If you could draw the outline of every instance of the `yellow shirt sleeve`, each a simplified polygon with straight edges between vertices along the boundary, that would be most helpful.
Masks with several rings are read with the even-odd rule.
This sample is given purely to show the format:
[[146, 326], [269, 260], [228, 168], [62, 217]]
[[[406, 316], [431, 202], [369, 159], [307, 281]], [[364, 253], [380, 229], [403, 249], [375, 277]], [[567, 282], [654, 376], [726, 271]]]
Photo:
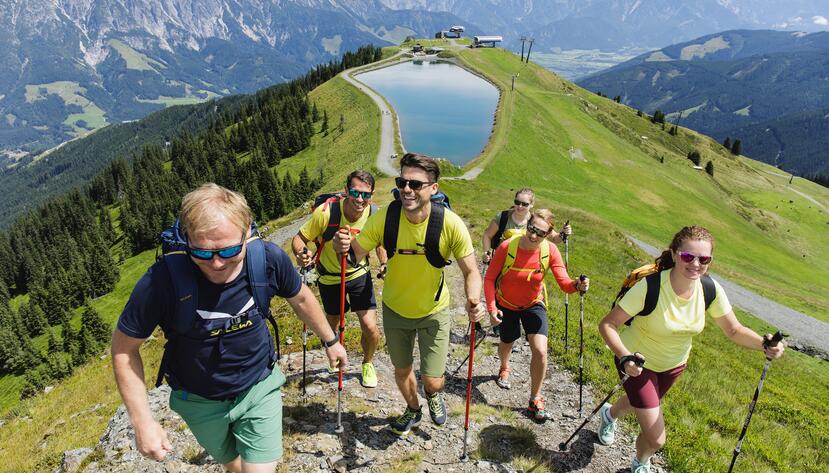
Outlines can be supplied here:
[[445, 224], [444, 229], [452, 256], [457, 260], [468, 256], [474, 252], [474, 248], [471, 236], [464, 222], [458, 215], [453, 212], [447, 211], [445, 214]]
[[370, 216], [360, 232], [357, 236], [356, 241], [365, 251], [370, 251], [382, 245], [386, 215], [389, 207], [384, 207]]
[[708, 308], [707, 313], [713, 318], [718, 318], [727, 314], [733, 310], [729, 300], [723, 288], [717, 281], [713, 279], [716, 290], [716, 295], [710, 307]]
[[311, 216], [302, 226], [299, 231], [302, 236], [306, 239], [312, 241], [321, 236], [329, 222], [330, 216], [330, 210], [328, 205], [320, 205], [312, 212]]

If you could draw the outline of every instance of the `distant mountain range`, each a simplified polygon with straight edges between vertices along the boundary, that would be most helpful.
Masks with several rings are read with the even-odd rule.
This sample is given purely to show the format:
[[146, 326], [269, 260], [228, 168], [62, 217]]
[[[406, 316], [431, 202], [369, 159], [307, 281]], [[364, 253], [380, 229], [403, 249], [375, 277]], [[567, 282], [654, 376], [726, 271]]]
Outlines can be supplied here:
[[669, 120], [712, 136], [721, 141], [727, 136], [742, 141], [743, 154], [765, 161], [797, 174], [829, 173], [829, 73], [829, 32], [807, 34], [764, 30], [760, 31], [736, 30], [710, 35], [648, 53], [578, 81], [579, 85], [593, 91], [599, 91], [610, 97], [620, 96], [623, 103], [650, 113], [658, 109], [668, 114]]
[[363, 44], [397, 44], [409, 35], [426, 36], [462, 21], [450, 13], [418, 11], [394, 11], [376, 0], [61, 0], [7, 0], [0, 3], [0, 117], [0, 166], [24, 157], [26, 152], [44, 149], [104, 125], [137, 119], [168, 105], [200, 101], [211, 97], [251, 92], [299, 75], [313, 65], [328, 61]]
[[504, 35], [508, 45], [513, 48], [521, 35], [535, 37], [537, 51], [549, 50], [556, 47], [566, 49], [600, 49], [608, 51], [618, 51], [626, 47], [652, 48], [687, 40], [706, 34], [737, 28], [751, 28], [798, 29], [808, 31], [826, 30], [829, 23], [829, 5], [826, 0], [791, 0], [783, 2], [776, 0], [379, 0], [391, 8], [449, 12], [484, 29], [484, 33]]

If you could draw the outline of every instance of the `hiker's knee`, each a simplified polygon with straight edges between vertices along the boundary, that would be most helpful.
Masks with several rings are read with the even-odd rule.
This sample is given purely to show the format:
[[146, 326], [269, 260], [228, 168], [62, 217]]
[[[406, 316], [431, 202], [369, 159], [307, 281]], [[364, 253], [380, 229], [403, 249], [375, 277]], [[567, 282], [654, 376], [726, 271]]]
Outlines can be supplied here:
[[656, 451], [663, 447], [665, 445], [667, 437], [666, 432], [664, 428], [653, 428], [649, 429], [643, 429], [640, 435], [649, 449]]
[[437, 377], [423, 376], [422, 378], [424, 389], [427, 393], [432, 393], [437, 392], [443, 390], [445, 377]]

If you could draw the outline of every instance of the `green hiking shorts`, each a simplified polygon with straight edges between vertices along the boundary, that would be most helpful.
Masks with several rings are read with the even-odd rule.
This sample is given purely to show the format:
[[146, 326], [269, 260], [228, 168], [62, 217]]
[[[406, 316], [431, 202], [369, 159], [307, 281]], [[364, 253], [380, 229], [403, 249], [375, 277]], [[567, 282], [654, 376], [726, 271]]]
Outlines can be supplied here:
[[234, 399], [225, 401], [212, 400], [180, 390], [171, 391], [169, 407], [183, 418], [199, 443], [219, 464], [229, 463], [239, 456], [248, 463], [269, 463], [279, 459], [283, 456], [282, 439], [282, 402], [280, 388], [287, 380], [279, 368], [275, 366], [270, 376], [258, 382]]
[[444, 376], [446, 367], [450, 340], [451, 318], [448, 311], [437, 312], [426, 317], [414, 319], [400, 316], [383, 303], [383, 326], [386, 339], [386, 345], [394, 368], [407, 368], [413, 366], [413, 356], [415, 336], [417, 337], [420, 354], [420, 371], [422, 375], [438, 378]]

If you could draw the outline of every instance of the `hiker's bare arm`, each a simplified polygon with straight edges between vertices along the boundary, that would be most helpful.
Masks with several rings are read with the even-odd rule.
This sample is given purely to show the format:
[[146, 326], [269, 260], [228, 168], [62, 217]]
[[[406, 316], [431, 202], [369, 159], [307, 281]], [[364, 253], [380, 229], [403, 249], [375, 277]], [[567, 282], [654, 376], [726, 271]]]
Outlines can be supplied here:
[[313, 258], [313, 256], [310, 251], [304, 251], [307, 247], [308, 240], [300, 233], [298, 232], [293, 238], [291, 243], [292, 249], [297, 261], [301, 266], [305, 267], [309, 266]]
[[484, 232], [482, 238], [482, 249], [485, 255], [492, 250], [491, 245], [492, 238], [494, 237], [497, 232], [498, 228], [498, 223], [492, 220], [489, 225]]
[[136, 445], [142, 455], [161, 461], [172, 448], [166, 433], [160, 425], [153, 417], [149, 407], [146, 388], [144, 382], [144, 370], [139, 348], [145, 339], [131, 338], [116, 328], [113, 334], [111, 351], [116, 384], [123, 400], [136, 433]]
[[380, 264], [383, 265], [387, 264], [388, 258], [387, 253], [384, 247], [380, 246], [378, 246], [375, 250], [376, 255]]
[[331, 243], [334, 245], [334, 249], [339, 255], [346, 253], [351, 249], [353, 249], [356, 261], [362, 261], [367, 256], [368, 252], [359, 245], [353, 235], [349, 227], [342, 227], [334, 236]]
[[560, 233], [553, 229], [548, 237], [548, 240], [556, 244], [563, 242], [562, 234], [569, 237], [572, 233], [572, 228], [568, 220], [565, 224]]
[[[324, 342], [332, 340], [336, 335], [329, 325], [327, 321], [324, 313], [312, 291], [307, 286], [302, 285], [299, 293], [287, 300], [300, 319]], [[338, 366], [337, 359], [344, 367], [347, 362], [347, 358], [345, 350], [339, 343], [333, 346], [326, 348], [326, 353], [329, 359], [331, 366]]]
[[631, 318], [621, 307], [617, 305], [600, 321], [598, 327], [600, 333], [608, 347], [612, 350], [615, 355], [620, 358], [632, 354], [623, 343], [619, 335], [619, 329], [627, 320]]
[[[615, 355], [619, 358], [632, 354], [624, 344], [621, 339], [618, 332], [620, 326], [632, 317], [617, 305], [599, 322], [599, 331], [608, 347], [613, 351]], [[642, 367], [635, 364], [633, 361], [628, 361], [623, 368], [627, 374], [635, 377], [642, 373]]]
[[755, 350], [764, 351], [767, 357], [773, 359], [779, 358], [782, 355], [785, 348], [785, 343], [780, 343], [765, 350], [763, 346], [763, 338], [758, 334], [749, 328], [742, 325], [736, 317], [732, 310], [724, 316], [714, 319], [717, 324], [726, 336], [735, 343], [743, 347]]
[[458, 265], [464, 276], [465, 288], [465, 292], [467, 299], [466, 308], [470, 321], [475, 322], [481, 321], [485, 314], [485, 311], [481, 302], [481, 297], [482, 283], [480, 273], [474, 252], [458, 260]]

